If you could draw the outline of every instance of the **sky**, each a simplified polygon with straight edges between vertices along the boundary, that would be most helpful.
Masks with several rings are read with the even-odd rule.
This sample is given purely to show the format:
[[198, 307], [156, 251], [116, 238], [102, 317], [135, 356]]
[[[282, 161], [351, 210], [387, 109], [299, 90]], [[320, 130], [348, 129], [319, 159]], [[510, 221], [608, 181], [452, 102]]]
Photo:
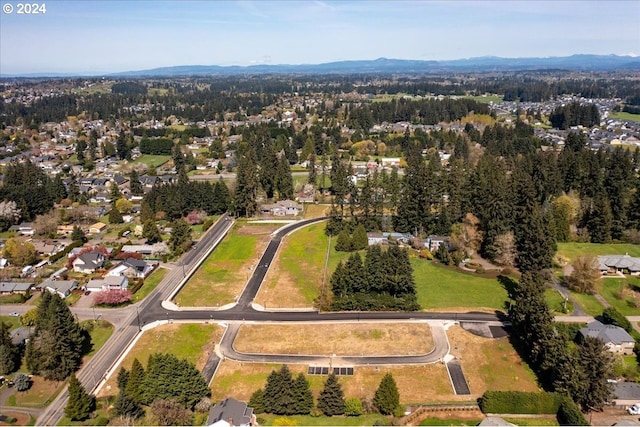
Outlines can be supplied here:
[[596, 54], [640, 55], [640, 1], [552, 1], [481, 1], [401, 1], [381, 0], [375, 1], [287, 0], [278, 2], [263, 0], [208, 1], [96, 0], [59, 1], [53, 0], [29, 0], [46, 7], [45, 14], [18, 14], [19, 1], [0, 0], [3, 10], [0, 14], [0, 74], [59, 73], [97, 74], [148, 69], [166, 66], [191, 65], [314, 64], [336, 61], [387, 58], [430, 60], [458, 59], [483, 56], [522, 57], [566, 56], [579, 53]]

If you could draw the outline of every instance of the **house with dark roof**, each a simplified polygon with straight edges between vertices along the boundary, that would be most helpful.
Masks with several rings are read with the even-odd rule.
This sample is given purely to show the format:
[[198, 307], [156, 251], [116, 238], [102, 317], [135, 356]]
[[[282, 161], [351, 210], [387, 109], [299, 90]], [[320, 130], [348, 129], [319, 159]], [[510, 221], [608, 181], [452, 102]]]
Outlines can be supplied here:
[[146, 262], [146, 261], [133, 258], [127, 258], [108, 272], [106, 276], [111, 276], [116, 277], [125, 276], [131, 278], [139, 278], [144, 279], [153, 271], [158, 264], [157, 262]]
[[632, 355], [635, 344], [634, 338], [628, 334], [625, 330], [618, 326], [612, 325], [606, 325], [596, 320], [587, 325], [587, 327], [580, 329], [580, 334], [584, 337], [590, 337], [600, 339], [610, 352], [628, 355]]
[[621, 382], [613, 383], [613, 393], [614, 398], [612, 401], [613, 405], [618, 406], [630, 406], [640, 401], [640, 384], [632, 382]]
[[34, 282], [13, 282], [0, 282], [0, 295], [5, 295], [15, 293], [26, 293], [34, 288]]
[[72, 263], [74, 271], [77, 272], [88, 274], [92, 273], [96, 270], [102, 268], [105, 262], [105, 256], [102, 252], [96, 251], [92, 251], [79, 255]]
[[255, 415], [253, 412], [253, 408], [247, 406], [247, 403], [237, 400], [232, 397], [230, 397], [210, 407], [209, 416], [206, 424], [209, 426], [221, 427], [242, 426], [250, 426], [257, 425]]
[[126, 290], [128, 286], [128, 278], [124, 276], [106, 276], [102, 279], [92, 279], [86, 284], [85, 289], [89, 291], [97, 291], [95, 292], [114, 290]]
[[64, 299], [70, 295], [72, 291], [78, 288], [78, 282], [75, 280], [56, 280], [48, 279], [39, 286], [44, 289], [51, 293], [57, 293], [60, 297]]

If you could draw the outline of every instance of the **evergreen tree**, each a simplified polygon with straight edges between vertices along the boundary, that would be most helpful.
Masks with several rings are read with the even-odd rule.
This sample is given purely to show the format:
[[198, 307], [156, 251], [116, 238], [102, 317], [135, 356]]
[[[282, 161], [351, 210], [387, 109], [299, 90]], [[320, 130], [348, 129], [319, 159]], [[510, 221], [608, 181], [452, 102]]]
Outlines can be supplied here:
[[72, 421], [79, 421], [87, 419], [95, 409], [95, 399], [87, 393], [85, 389], [80, 383], [74, 374], [71, 374], [68, 387], [68, 402], [65, 408], [65, 415]]
[[342, 298], [346, 297], [348, 294], [346, 286], [344, 265], [342, 261], [340, 261], [330, 279], [330, 281], [332, 292], [335, 297]]
[[273, 198], [276, 190], [276, 175], [278, 167], [278, 160], [271, 143], [267, 143], [265, 147], [263, 147], [262, 157], [260, 162], [259, 175], [260, 184], [268, 199]]
[[368, 247], [368, 239], [365, 228], [361, 223], [355, 228], [352, 238], [351, 236], [350, 249], [353, 251], [362, 250]]
[[19, 354], [19, 348], [12, 342], [9, 325], [0, 321], [0, 375], [6, 375], [15, 371], [19, 366], [19, 362], [18, 358]]
[[255, 154], [252, 149], [248, 149], [244, 154], [235, 154], [240, 156], [238, 163], [238, 168], [236, 177], [235, 202], [235, 216], [253, 217], [257, 210], [257, 204], [256, 200], [258, 181], [256, 166]]
[[58, 173], [55, 177], [52, 184], [52, 189], [51, 191], [55, 202], [59, 202], [67, 197], [68, 193], [66, 188], [62, 180], [62, 174]]
[[213, 198], [214, 202], [210, 214], [220, 214], [225, 212], [229, 209], [231, 197], [227, 186], [221, 177], [215, 184], [213, 188]]
[[316, 160], [316, 156], [315, 152], [312, 152], [309, 157], [307, 169], [308, 171], [308, 178], [307, 182], [315, 186], [317, 183], [317, 174], [315, 166]]
[[160, 233], [156, 224], [153, 220], [146, 220], [143, 225], [142, 237], [146, 238], [146, 244], [152, 244], [163, 241], [162, 240]]
[[124, 394], [131, 398], [134, 402], [138, 404], [144, 402], [144, 394], [143, 383], [144, 379], [145, 371], [142, 365], [139, 360], [135, 358], [132, 364], [131, 370], [129, 374], [125, 389], [124, 390]]
[[135, 419], [139, 418], [144, 415], [144, 409], [132, 398], [124, 391], [121, 390], [117, 396], [114, 405], [114, 411], [115, 415], [125, 417], [131, 417]]
[[608, 243], [611, 239], [611, 232], [613, 220], [609, 202], [604, 194], [597, 194], [592, 203], [592, 207], [588, 213], [586, 224], [592, 243]]
[[600, 410], [604, 407], [605, 403], [609, 401], [612, 394], [612, 386], [607, 380], [613, 376], [613, 357], [602, 341], [596, 338], [589, 337], [585, 337], [579, 347], [577, 360], [578, 364], [578, 369], [583, 373], [582, 378], [583, 380], [581, 390], [573, 396], [575, 401], [585, 410]]
[[278, 161], [275, 179], [275, 185], [279, 200], [289, 200], [293, 199], [293, 183], [291, 171], [289, 163], [285, 156], [281, 156]]
[[110, 224], [122, 224], [124, 221], [122, 214], [120, 213], [118, 209], [116, 209], [115, 204], [113, 204], [108, 216]]
[[173, 222], [171, 235], [169, 239], [169, 245], [171, 250], [175, 251], [179, 247], [183, 247], [191, 244], [191, 229], [185, 220], [180, 219]]
[[374, 404], [382, 415], [391, 415], [399, 405], [399, 394], [396, 383], [391, 374], [387, 373], [383, 378], [374, 396]]
[[[139, 196], [144, 194], [144, 190], [141, 182], [140, 182], [138, 173], [136, 169], [133, 167], [129, 175], [129, 182], [130, 190], [132, 195]], [[113, 185], [118, 185], [114, 183]]]
[[117, 376], [117, 384], [119, 391], [123, 392], [126, 388], [130, 375], [129, 370], [128, 372], [125, 368], [121, 366]]
[[319, 396], [317, 406], [320, 411], [326, 416], [341, 415], [345, 413], [345, 405], [344, 394], [340, 384], [335, 374], [331, 372], [324, 384], [324, 387]]
[[338, 251], [347, 252], [351, 250], [351, 237], [347, 229], [343, 228], [339, 233], [336, 241], [335, 250]]
[[25, 356], [27, 368], [34, 374], [43, 376], [47, 380], [63, 381], [80, 366], [83, 346], [85, 339], [81, 330], [69, 308], [58, 295], [44, 292], [36, 314], [35, 329], [27, 345]]
[[304, 375], [300, 373], [293, 382], [293, 395], [295, 411], [295, 414], [302, 415], [307, 415], [310, 413], [313, 406], [313, 395], [311, 391], [309, 383]]
[[255, 414], [261, 414], [265, 412], [263, 401], [264, 390], [262, 388], [253, 392], [247, 405], [252, 408]]
[[439, 245], [438, 249], [434, 255], [442, 264], [446, 265], [450, 265], [454, 262], [453, 261], [449, 252], [448, 246], [446, 242], [444, 242]]
[[71, 239], [74, 241], [79, 241], [83, 243], [87, 243], [87, 238], [82, 230], [79, 226], [75, 225], [74, 226], [71, 235]]

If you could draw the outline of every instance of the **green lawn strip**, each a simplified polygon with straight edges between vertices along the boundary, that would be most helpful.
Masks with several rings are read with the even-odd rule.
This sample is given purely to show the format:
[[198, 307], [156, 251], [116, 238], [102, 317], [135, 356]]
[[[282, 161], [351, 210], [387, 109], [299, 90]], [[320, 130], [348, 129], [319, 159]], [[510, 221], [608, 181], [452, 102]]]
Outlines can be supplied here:
[[158, 167], [165, 163], [169, 160], [171, 156], [167, 155], [154, 155], [144, 154], [130, 163], [132, 164], [143, 164], [149, 167]]
[[625, 299], [619, 299], [616, 295], [617, 291], [623, 289], [629, 282], [639, 288], [640, 288], [640, 278], [633, 277], [635, 278], [627, 278], [623, 279], [619, 278], [603, 279], [600, 288], [599, 293], [608, 303], [625, 316], [635, 316], [640, 315], [640, 308], [634, 307], [630, 296]]
[[289, 416], [266, 414], [258, 414], [257, 417], [265, 421], [260, 425], [274, 425], [275, 420], [282, 418], [290, 419], [295, 421], [295, 425], [302, 426], [365, 426], [380, 425], [375, 421], [383, 421], [383, 425], [390, 425], [390, 419], [384, 416], [377, 414], [369, 414], [357, 417], [336, 416], [332, 417], [321, 416], [315, 417], [311, 416], [293, 415]]
[[[2, 322], [9, 325], [9, 329], [12, 330], [21, 327], [20, 317], [8, 316], [2, 315], [4, 316], [0, 316], [0, 322]], [[2, 309], [3, 313], [4, 313], [6, 309]]]
[[[322, 271], [324, 267], [329, 238], [324, 234], [325, 222], [321, 222], [298, 230], [288, 238], [279, 255], [281, 269], [287, 272], [298, 288], [308, 304], [312, 304], [314, 299], [318, 296], [322, 283]], [[334, 251], [337, 238], [333, 237], [327, 265], [327, 276], [325, 280], [325, 286], [329, 286], [329, 277], [340, 261], [349, 257], [350, 253]]]
[[421, 421], [419, 425], [422, 426], [476, 426], [483, 420], [479, 419], [464, 419], [448, 418], [428, 417]]
[[549, 308], [554, 314], [561, 315], [570, 315], [573, 311], [573, 305], [571, 301], [566, 301], [566, 311], [564, 310], [565, 302], [564, 297], [555, 289], [549, 288], [545, 290], [545, 299]]
[[557, 254], [572, 261], [578, 256], [590, 254], [595, 256], [602, 255], [623, 255], [626, 253], [633, 257], [640, 257], [640, 245], [628, 244], [612, 244], [584, 243], [572, 242], [568, 243], [559, 241], [558, 246]]
[[38, 376], [34, 376], [31, 388], [24, 392], [17, 392], [6, 400], [6, 404], [12, 406], [37, 407], [45, 407], [61, 392], [67, 381], [60, 382], [56, 381], [48, 381]]
[[537, 418], [504, 418], [505, 421], [509, 422], [518, 426], [558, 426], [559, 424], [555, 416], [555, 415], [544, 418], [543, 417]]
[[114, 331], [113, 325], [105, 321], [98, 321], [93, 328], [90, 333], [92, 345], [92, 350], [85, 356], [90, 358], [103, 346], [106, 341], [110, 338]]
[[461, 96], [457, 98], [471, 99], [474, 100], [478, 102], [488, 103], [492, 102], [496, 103], [504, 101], [503, 100], [503, 96], [497, 95], [477, 96], [473, 96], [470, 95], [466, 96]]
[[494, 310], [505, 310], [505, 304], [508, 299], [506, 291], [497, 279], [490, 279], [469, 274], [457, 270], [453, 267], [449, 268], [424, 259], [413, 258], [411, 261], [414, 271], [418, 302], [423, 309], [429, 310], [460, 307], [469, 308], [482, 308]]
[[153, 291], [164, 278], [168, 271], [167, 269], [159, 267], [149, 276], [144, 280], [144, 284], [142, 286], [133, 296], [133, 302], [135, 303], [140, 301]]
[[569, 291], [571, 298], [576, 302], [577, 302], [587, 315], [593, 316], [597, 316], [601, 315], [604, 308], [600, 302], [592, 295], [570, 291]]
[[[201, 284], [209, 285], [213, 283], [221, 285], [237, 279], [240, 267], [248, 260], [254, 256], [256, 244], [258, 240], [257, 236], [235, 234], [232, 230], [209, 256], [198, 270], [177, 295], [176, 302], [182, 306], [210, 306], [223, 305], [234, 301], [235, 295], [227, 290], [225, 286], [217, 286], [213, 289], [207, 289], [207, 292], [203, 292]], [[245, 272], [246, 276], [251, 272]]]

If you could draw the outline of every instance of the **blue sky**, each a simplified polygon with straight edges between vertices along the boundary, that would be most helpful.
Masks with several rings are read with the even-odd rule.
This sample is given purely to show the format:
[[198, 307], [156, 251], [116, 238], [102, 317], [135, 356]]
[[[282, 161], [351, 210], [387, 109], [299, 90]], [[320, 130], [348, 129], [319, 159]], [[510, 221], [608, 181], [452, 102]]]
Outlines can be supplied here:
[[77, 73], [104, 73], [178, 65], [249, 65], [258, 63], [287, 64], [317, 63], [353, 59], [399, 58], [404, 59], [455, 59], [490, 55], [506, 57], [563, 56], [578, 53], [640, 55], [640, 1], [417, 1], [302, 1], [290, 0], [275, 2], [258, 0], [216, 1], [123, 1], [73, 1], [33, 0], [47, 5], [45, 15], [17, 15], [17, 0], [0, 0], [4, 9], [10, 3], [14, 9], [11, 14], [0, 13], [0, 74], [12, 74], [46, 72]]

